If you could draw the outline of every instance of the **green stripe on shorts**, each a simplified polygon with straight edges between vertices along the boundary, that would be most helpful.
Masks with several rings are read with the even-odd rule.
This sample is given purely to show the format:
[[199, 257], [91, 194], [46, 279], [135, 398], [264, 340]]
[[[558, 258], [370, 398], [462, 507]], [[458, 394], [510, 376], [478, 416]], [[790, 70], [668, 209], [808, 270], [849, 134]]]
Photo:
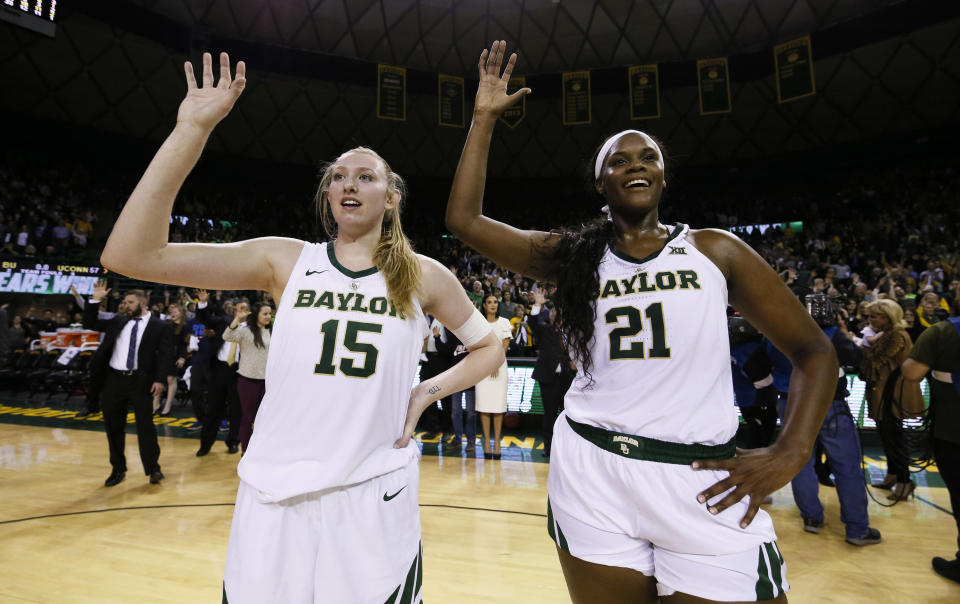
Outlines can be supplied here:
[[549, 498], [548, 499], [547, 519], [548, 529], [548, 533], [551, 539], [556, 543], [557, 541], [554, 525], [554, 520], [550, 503]]
[[773, 586], [770, 580], [769, 574], [766, 561], [764, 554], [764, 549], [762, 545], [759, 549], [758, 578], [756, 585], [756, 597], [757, 601], [773, 600]]
[[550, 502], [548, 497], [547, 521], [548, 525], [548, 534], [558, 547], [567, 552], [569, 552], [569, 547], [567, 541], [553, 515]]
[[[420, 591], [422, 583], [422, 541], [403, 584], [398, 586], [392, 594], [387, 599], [384, 604], [413, 604]], [[401, 588], [403, 591], [401, 595]]]
[[773, 543], [764, 544], [770, 560], [771, 575], [771, 579], [776, 589], [779, 593], [783, 593], [782, 560]]
[[758, 577], [756, 585], [756, 593], [757, 601], [771, 600], [781, 594], [785, 593], [784, 586], [783, 566], [784, 560], [775, 542], [763, 543], [759, 548]]

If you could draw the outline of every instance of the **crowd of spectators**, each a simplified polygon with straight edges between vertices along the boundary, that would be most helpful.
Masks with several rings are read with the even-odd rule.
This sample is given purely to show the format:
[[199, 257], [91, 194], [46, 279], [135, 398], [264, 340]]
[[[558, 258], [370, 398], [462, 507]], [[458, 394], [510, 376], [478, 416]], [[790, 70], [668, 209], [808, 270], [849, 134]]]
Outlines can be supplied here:
[[[733, 229], [766, 260], [801, 299], [807, 293], [824, 292], [844, 308], [853, 331], [864, 325], [863, 303], [887, 296], [902, 305], [914, 333], [948, 314], [959, 314], [960, 286], [960, 173], [947, 161], [875, 169], [867, 167], [825, 177], [807, 187], [792, 183], [763, 183], [731, 184], [718, 191], [711, 178], [686, 177], [672, 183], [660, 217], [663, 222], [685, 222], [696, 228], [715, 227]], [[18, 165], [0, 168], [0, 257], [32, 256], [54, 258], [85, 248], [95, 260], [115, 216], [135, 182], [129, 173], [99, 179], [82, 166], [34, 169]], [[206, 182], [187, 182], [171, 223], [171, 241], [235, 241], [267, 234], [315, 240], [321, 230], [312, 202], [301, 198], [312, 193], [307, 179], [272, 194], [268, 186], [226, 190], [219, 178]], [[510, 356], [535, 356], [537, 343], [525, 319], [538, 290], [550, 300], [552, 287], [500, 268], [444, 232], [439, 182], [426, 187], [430, 200], [409, 204], [405, 221], [416, 249], [447, 264], [476, 303], [491, 293], [500, 299], [499, 314], [510, 320], [514, 330]], [[568, 192], [556, 203], [541, 199], [504, 208], [498, 192], [489, 194], [492, 215], [516, 212], [530, 229], [594, 219], [599, 213], [583, 195]], [[28, 302], [18, 299], [9, 313], [28, 339], [45, 330], [78, 322], [79, 307], [64, 297], [38, 296]], [[182, 302], [189, 318], [193, 313], [193, 303], [182, 289], [155, 284], [150, 305], [164, 315], [169, 304]], [[258, 301], [265, 293], [221, 293], [225, 297]], [[114, 279], [114, 297], [125, 284]], [[567, 220], [556, 208], [562, 202]]]

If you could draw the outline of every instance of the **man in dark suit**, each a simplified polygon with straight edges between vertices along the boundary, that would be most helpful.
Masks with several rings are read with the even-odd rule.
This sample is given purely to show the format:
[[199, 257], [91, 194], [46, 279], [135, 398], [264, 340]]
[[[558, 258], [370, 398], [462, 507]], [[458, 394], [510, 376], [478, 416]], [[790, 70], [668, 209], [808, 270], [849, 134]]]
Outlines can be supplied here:
[[539, 290], [535, 295], [535, 303], [531, 310], [529, 323], [534, 333], [538, 353], [532, 376], [539, 384], [544, 411], [541, 433], [544, 445], [544, 456], [550, 456], [554, 424], [563, 405], [564, 396], [571, 384], [576, 372], [562, 341], [560, 331], [555, 323], [556, 309], [545, 310], [546, 298]]
[[100, 400], [109, 447], [112, 472], [105, 482], [105, 486], [114, 486], [124, 480], [126, 469], [125, 448], [125, 427], [128, 408], [132, 403], [135, 415], [140, 457], [145, 473], [154, 485], [164, 478], [158, 460], [160, 451], [153, 419], [152, 398], [162, 390], [167, 375], [172, 372], [173, 359], [172, 332], [169, 324], [154, 317], [149, 313], [147, 295], [141, 290], [129, 290], [121, 300], [117, 315], [110, 319], [101, 319], [98, 315], [100, 303], [110, 291], [102, 280], [95, 285], [92, 297], [84, 309], [84, 328], [105, 332], [100, 347], [103, 353], [96, 356], [105, 374]]
[[209, 386], [205, 414], [202, 425], [201, 444], [195, 456], [201, 457], [207, 455], [216, 441], [221, 422], [226, 412], [229, 424], [228, 432], [225, 439], [228, 453], [233, 454], [239, 452], [239, 426], [241, 422], [241, 411], [237, 389], [237, 371], [238, 349], [237, 344], [223, 341], [223, 333], [232, 321], [235, 310], [231, 301], [225, 301], [219, 311], [212, 306], [208, 291], [199, 290], [196, 320], [214, 331], [212, 336], [206, 337], [212, 353], [208, 361], [209, 375]]

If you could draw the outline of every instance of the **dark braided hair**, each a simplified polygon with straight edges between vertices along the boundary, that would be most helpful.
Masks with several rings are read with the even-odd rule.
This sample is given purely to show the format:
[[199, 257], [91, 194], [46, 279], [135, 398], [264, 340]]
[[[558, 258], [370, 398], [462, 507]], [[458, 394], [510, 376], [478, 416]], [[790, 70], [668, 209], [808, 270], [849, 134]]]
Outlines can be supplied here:
[[[599, 265], [608, 245], [613, 245], [615, 238], [613, 222], [602, 216], [574, 227], [569, 227], [552, 230], [548, 239], [557, 241], [551, 252], [551, 263], [557, 288], [554, 298], [557, 315], [556, 320], [564, 342], [568, 349], [579, 362], [588, 381], [588, 389], [594, 382], [591, 373], [593, 361], [590, 351], [590, 343], [594, 336], [596, 313], [596, 301], [600, 293]], [[588, 195], [598, 208], [607, 201], [596, 191], [594, 169], [597, 156], [608, 136], [595, 149], [585, 171], [585, 186]], [[660, 147], [666, 171], [667, 160], [663, 144], [655, 137], [650, 136]]]

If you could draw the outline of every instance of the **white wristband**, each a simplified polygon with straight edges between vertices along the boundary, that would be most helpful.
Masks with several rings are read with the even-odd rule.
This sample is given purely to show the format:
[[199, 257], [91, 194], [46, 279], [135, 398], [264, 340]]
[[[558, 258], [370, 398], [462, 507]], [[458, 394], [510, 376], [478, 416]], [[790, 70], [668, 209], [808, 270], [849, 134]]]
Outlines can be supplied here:
[[754, 382], [755, 389], [760, 389], [773, 384], [773, 379], [772, 374], [768, 374], [765, 378]]
[[480, 342], [487, 334], [492, 332], [490, 323], [482, 316], [478, 310], [474, 309], [469, 318], [459, 327], [451, 330], [454, 335], [458, 338], [465, 347], [469, 348]]

